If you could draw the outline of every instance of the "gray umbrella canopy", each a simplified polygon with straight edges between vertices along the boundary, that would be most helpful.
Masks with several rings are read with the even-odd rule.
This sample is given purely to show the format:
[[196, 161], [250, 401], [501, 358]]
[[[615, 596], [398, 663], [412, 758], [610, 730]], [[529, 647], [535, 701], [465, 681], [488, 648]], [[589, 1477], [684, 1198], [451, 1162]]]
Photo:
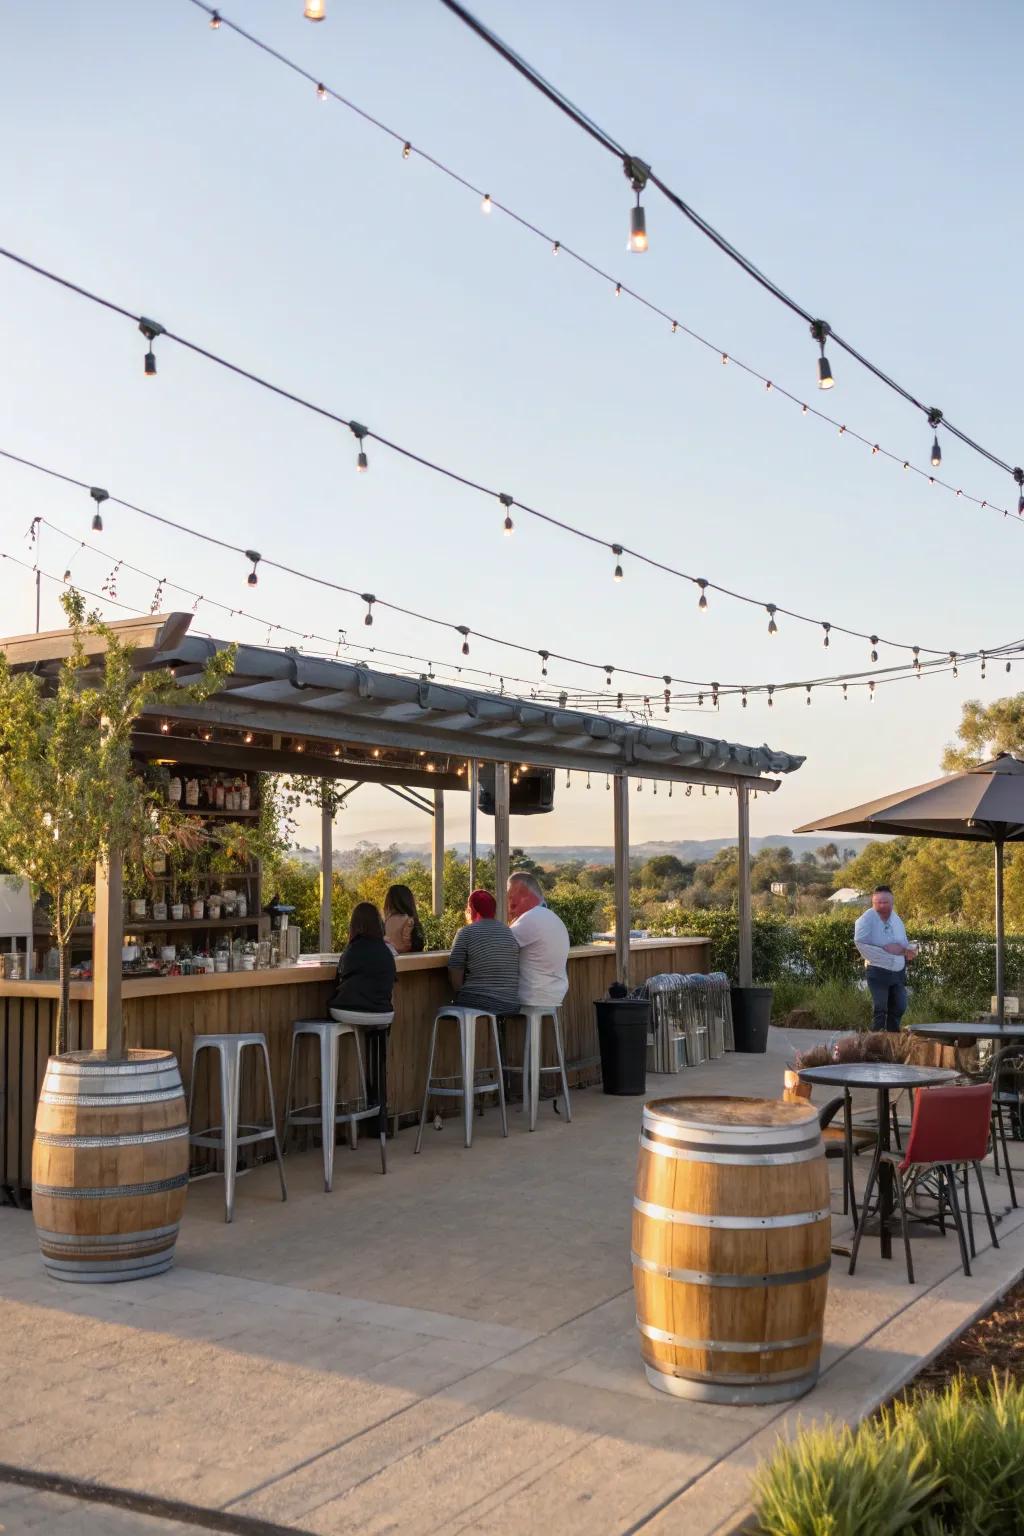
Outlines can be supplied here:
[[995, 850], [996, 984], [998, 1019], [1003, 1019], [1004, 969], [1003, 843], [1024, 840], [1024, 761], [1005, 753], [990, 762], [852, 808], [799, 827], [795, 832], [828, 831], [857, 832], [880, 835], [929, 837], [992, 842]]

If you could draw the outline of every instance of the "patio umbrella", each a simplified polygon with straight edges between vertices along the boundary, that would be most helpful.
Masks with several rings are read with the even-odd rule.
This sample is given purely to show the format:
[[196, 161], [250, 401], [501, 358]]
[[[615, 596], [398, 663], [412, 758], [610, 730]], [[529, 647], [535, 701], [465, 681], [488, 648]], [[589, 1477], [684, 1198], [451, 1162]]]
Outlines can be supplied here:
[[839, 831], [991, 842], [994, 846], [997, 1016], [1001, 1024], [1004, 1016], [1004, 922], [1003, 853], [1006, 842], [1024, 841], [1024, 760], [1005, 753], [994, 760], [849, 809], [798, 828], [796, 832]]

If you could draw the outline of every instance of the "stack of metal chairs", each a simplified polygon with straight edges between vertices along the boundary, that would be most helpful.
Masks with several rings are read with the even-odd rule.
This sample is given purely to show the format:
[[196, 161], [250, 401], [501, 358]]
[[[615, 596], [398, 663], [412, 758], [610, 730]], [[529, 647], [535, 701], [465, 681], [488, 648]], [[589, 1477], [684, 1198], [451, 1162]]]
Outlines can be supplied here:
[[648, 1057], [648, 1070], [655, 1073], [675, 1073], [717, 1057], [734, 1048], [730, 984], [724, 972], [705, 975], [668, 973], [652, 977], [631, 995], [651, 1001], [653, 1019], [652, 1036]]

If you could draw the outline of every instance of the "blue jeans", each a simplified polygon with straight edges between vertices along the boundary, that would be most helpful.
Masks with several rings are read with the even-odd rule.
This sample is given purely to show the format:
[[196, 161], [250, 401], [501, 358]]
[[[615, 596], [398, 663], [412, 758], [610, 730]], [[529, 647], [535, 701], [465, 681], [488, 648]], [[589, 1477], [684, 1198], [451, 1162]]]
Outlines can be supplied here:
[[865, 975], [873, 1006], [873, 1028], [877, 1031], [899, 1032], [901, 1020], [907, 1006], [906, 967], [897, 972], [891, 971], [879, 966], [868, 965]]

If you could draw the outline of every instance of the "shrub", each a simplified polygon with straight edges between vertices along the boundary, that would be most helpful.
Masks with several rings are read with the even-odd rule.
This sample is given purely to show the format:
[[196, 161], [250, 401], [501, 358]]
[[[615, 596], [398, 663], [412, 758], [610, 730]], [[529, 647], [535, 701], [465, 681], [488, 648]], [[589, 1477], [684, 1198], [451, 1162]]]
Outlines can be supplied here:
[[919, 1393], [888, 1408], [876, 1419], [853, 1429], [833, 1425], [801, 1430], [791, 1443], [783, 1442], [754, 1478], [758, 1530], [765, 1536], [896, 1536], [939, 1536], [943, 1533], [970, 1533], [974, 1536], [1024, 1536], [1024, 1386], [994, 1377], [981, 1389], [956, 1379], [940, 1394]]
[[561, 919], [569, 933], [570, 944], [574, 946], [591, 944], [597, 908], [602, 905], [601, 898], [593, 892], [583, 887], [572, 885], [557, 886], [547, 897], [547, 904]]
[[812, 988], [806, 1004], [818, 1021], [818, 1027], [832, 1031], [857, 1031], [869, 1029], [871, 1021], [871, 1000], [867, 991], [848, 982], [833, 980]]
[[807, 1008], [813, 988], [805, 979], [789, 976], [783, 976], [773, 983], [772, 1022], [776, 1024], [784, 1024], [789, 1014], [795, 1010]]

